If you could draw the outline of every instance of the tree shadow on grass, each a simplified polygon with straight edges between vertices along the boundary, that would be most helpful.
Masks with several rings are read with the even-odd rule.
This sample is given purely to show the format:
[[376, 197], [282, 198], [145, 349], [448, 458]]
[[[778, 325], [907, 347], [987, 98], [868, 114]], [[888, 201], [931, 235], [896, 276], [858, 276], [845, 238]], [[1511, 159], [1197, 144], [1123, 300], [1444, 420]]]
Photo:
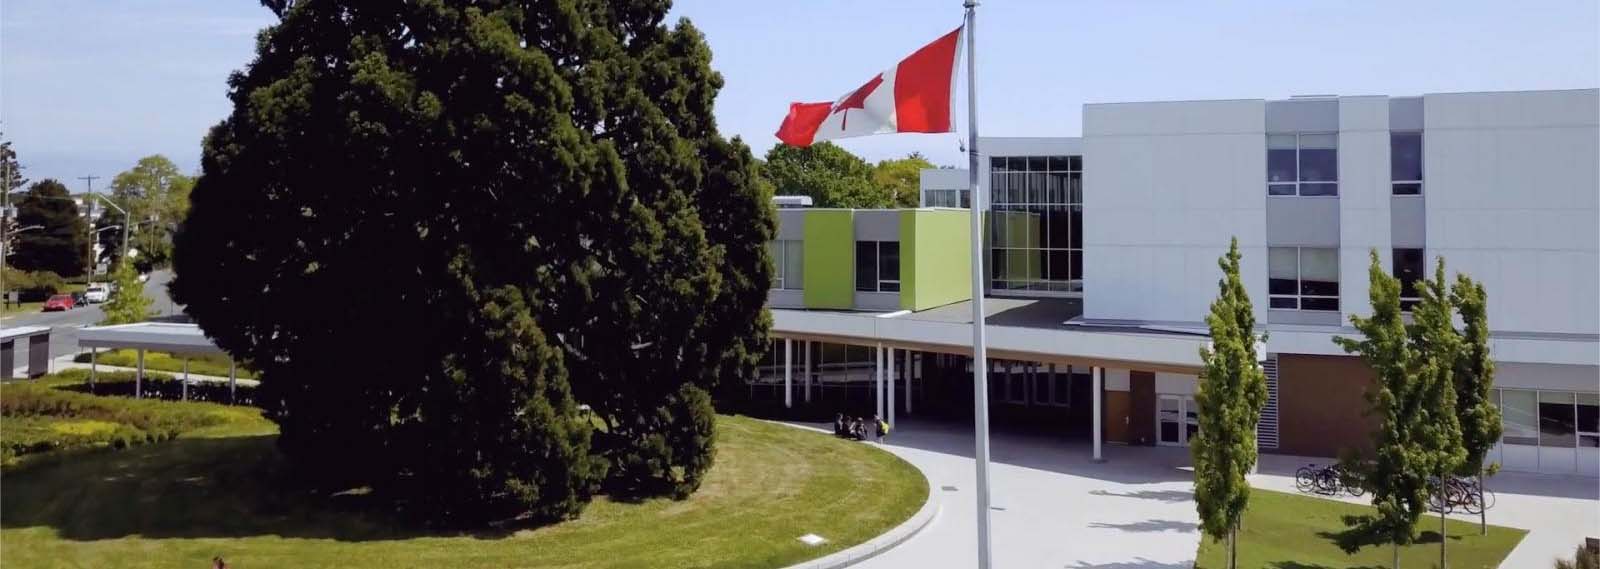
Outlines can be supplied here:
[[5, 472], [6, 491], [0, 495], [0, 526], [10, 529], [49, 527], [62, 539], [88, 541], [139, 536], [146, 538], [232, 538], [267, 535], [346, 541], [401, 540], [425, 536], [493, 539], [507, 536], [520, 527], [466, 532], [423, 528], [396, 515], [401, 504], [362, 492], [320, 492], [304, 489], [292, 481], [270, 435], [242, 437], [181, 439], [122, 450], [85, 453]]

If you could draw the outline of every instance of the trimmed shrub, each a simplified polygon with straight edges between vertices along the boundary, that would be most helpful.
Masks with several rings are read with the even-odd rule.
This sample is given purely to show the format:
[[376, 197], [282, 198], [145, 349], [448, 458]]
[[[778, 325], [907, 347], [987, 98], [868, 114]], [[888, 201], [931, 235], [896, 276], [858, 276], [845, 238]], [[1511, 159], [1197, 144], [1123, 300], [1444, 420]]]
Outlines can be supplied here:
[[0, 387], [0, 414], [5, 426], [0, 452], [0, 464], [11, 465], [23, 456], [58, 450], [85, 448], [125, 448], [133, 445], [170, 440], [185, 432], [224, 424], [238, 420], [238, 412], [226, 407], [205, 403], [172, 403], [160, 400], [103, 397], [52, 387], [50, 383], [61, 384], [63, 378], [47, 376], [46, 380], [27, 383], [7, 383]]
[[19, 292], [19, 302], [34, 302], [46, 300], [50, 296], [67, 290], [67, 283], [63, 278], [54, 272], [46, 271], [25, 271], [7, 268], [5, 272], [5, 281], [8, 288]]

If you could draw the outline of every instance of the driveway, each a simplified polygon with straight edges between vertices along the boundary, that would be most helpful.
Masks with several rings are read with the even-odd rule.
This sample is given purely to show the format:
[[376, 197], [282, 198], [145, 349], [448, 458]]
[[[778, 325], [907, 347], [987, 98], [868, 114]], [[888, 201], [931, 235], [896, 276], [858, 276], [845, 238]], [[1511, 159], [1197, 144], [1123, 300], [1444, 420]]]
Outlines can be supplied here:
[[[992, 548], [995, 567], [1027, 567], [1129, 569], [1171, 569], [1191, 567], [1200, 537], [1192, 495], [1191, 476], [1176, 467], [1187, 463], [1187, 449], [1105, 447], [1107, 463], [1093, 464], [1087, 441], [1027, 434], [1001, 433], [991, 437]], [[976, 564], [973, 440], [970, 425], [903, 420], [885, 448], [918, 466], [928, 477], [942, 511], [923, 531], [896, 547], [856, 566], [865, 568], [970, 567]]]

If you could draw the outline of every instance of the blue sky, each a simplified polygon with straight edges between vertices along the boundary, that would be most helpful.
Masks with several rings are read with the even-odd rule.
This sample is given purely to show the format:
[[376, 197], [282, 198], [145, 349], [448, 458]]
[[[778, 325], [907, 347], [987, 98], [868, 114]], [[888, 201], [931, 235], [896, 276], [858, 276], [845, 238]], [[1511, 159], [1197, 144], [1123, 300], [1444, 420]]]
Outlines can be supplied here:
[[[1295, 94], [1410, 95], [1429, 92], [1600, 87], [1600, 1], [1546, 0], [1519, 4], [1486, 0], [1416, 1], [1373, 0], [1184, 2], [1160, 0], [986, 1], [980, 9], [978, 33], [980, 125], [982, 135], [1070, 136], [1079, 134], [1082, 103], [1229, 98], [1284, 98]], [[255, 30], [271, 22], [271, 15], [254, 0], [6, 0], [0, 4], [0, 128], [14, 144], [30, 178], [60, 177], [81, 191], [85, 174], [104, 176], [97, 188], [145, 154], [165, 153], [186, 170], [197, 170], [200, 140], [207, 128], [228, 113], [225, 78], [252, 58]], [[689, 18], [707, 34], [726, 85], [716, 106], [723, 134], [741, 136], [761, 154], [776, 141], [772, 135], [791, 101], [833, 100], [961, 22], [960, 0], [679, 0], [673, 14]], [[941, 164], [962, 163], [955, 135], [897, 135], [845, 141], [843, 145], [873, 161], [919, 150]]]

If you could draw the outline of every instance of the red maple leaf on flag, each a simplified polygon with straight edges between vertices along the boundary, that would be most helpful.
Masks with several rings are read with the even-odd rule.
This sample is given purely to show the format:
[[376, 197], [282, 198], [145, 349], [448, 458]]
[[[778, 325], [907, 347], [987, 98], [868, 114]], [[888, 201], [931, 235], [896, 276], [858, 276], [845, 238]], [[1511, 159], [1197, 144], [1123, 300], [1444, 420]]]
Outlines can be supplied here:
[[875, 91], [878, 86], [883, 82], [881, 73], [880, 73], [844, 98], [832, 108], [830, 114], [845, 113], [841, 123], [841, 130], [847, 129], [848, 110], [853, 108], [858, 109], [864, 109], [864, 99]]

